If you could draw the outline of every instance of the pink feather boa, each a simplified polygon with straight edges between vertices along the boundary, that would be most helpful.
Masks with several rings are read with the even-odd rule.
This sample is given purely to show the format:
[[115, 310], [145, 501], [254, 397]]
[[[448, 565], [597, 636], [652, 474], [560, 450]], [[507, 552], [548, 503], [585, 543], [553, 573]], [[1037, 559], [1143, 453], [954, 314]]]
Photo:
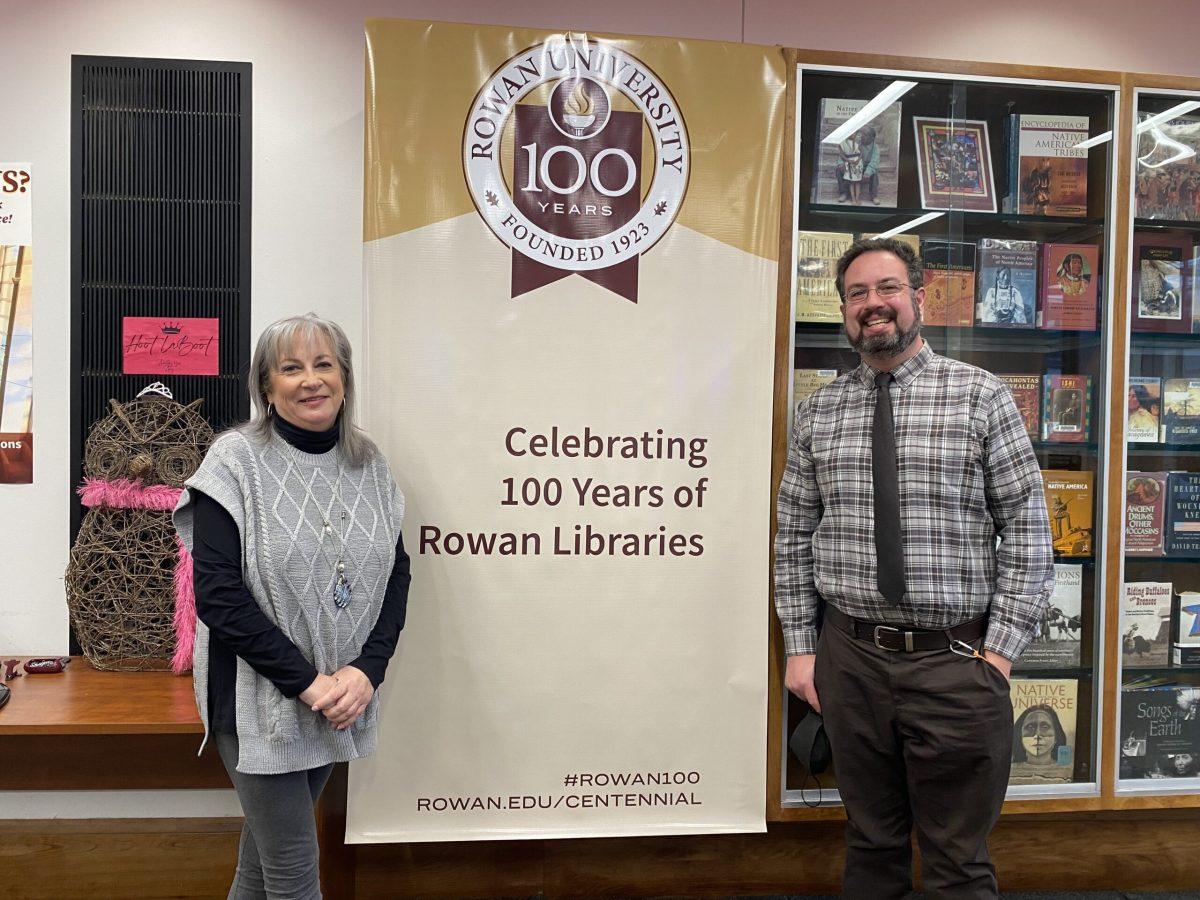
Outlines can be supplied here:
[[[119, 508], [170, 511], [177, 505], [182, 489], [163, 485], [144, 485], [139, 481], [120, 478], [112, 480], [86, 478], [78, 491], [84, 505], [90, 508], [100, 506]], [[196, 618], [192, 559], [179, 537], [175, 535], [178, 554], [173, 577], [175, 599], [174, 622], [176, 646], [171, 662], [172, 670], [179, 675], [192, 668]]]

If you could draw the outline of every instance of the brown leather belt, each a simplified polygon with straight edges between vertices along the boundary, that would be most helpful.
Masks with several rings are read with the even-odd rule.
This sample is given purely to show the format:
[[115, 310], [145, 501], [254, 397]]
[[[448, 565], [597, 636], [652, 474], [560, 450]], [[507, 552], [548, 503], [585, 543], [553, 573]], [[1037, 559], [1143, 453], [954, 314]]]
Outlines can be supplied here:
[[880, 649], [895, 652], [909, 652], [939, 650], [949, 650], [951, 641], [970, 642], [983, 637], [987, 629], [988, 619], [987, 615], [941, 630], [924, 629], [893, 623], [877, 623], [854, 618], [826, 603], [824, 611], [824, 622], [837, 628], [857, 639], [870, 642]]

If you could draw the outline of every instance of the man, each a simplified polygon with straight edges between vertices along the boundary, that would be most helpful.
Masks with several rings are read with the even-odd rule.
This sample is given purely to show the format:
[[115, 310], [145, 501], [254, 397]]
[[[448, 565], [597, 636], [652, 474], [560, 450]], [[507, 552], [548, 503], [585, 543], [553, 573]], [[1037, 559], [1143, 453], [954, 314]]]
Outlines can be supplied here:
[[916, 826], [926, 891], [937, 898], [996, 897], [997, 887], [985, 840], [999, 814], [1008, 781], [1013, 725], [1008, 683], [1011, 664], [1037, 632], [1053, 579], [1053, 555], [1039, 469], [1018, 410], [1005, 384], [986, 371], [936, 355], [920, 336], [923, 298], [921, 263], [910, 247], [894, 239], [859, 240], [840, 258], [836, 272], [845, 332], [862, 363], [798, 405], [788, 462], [779, 492], [775, 569], [776, 605], [786, 641], [786, 687], [823, 714], [848, 820], [844, 896], [877, 900], [903, 897], [912, 887], [910, 832]]

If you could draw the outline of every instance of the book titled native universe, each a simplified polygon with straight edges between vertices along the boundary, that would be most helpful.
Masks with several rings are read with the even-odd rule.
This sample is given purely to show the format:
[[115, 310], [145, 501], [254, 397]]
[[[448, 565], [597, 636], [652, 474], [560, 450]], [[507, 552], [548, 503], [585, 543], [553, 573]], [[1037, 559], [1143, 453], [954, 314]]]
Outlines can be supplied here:
[[840, 298], [836, 288], [836, 262], [854, 241], [853, 235], [849, 233], [798, 231], [796, 237], [797, 270], [796, 275], [796, 320], [802, 322], [841, 323]]
[[1200, 772], [1200, 688], [1193, 685], [1173, 684], [1131, 685], [1122, 688], [1120, 718], [1121, 750], [1118, 775], [1124, 779], [1195, 778]]
[[1042, 421], [1043, 440], [1050, 442], [1087, 442], [1090, 433], [1091, 411], [1091, 375], [1071, 375], [1047, 374], [1043, 380], [1044, 387], [1043, 406], [1044, 413]]
[[1006, 383], [1009, 388], [1031, 441], [1040, 440], [1040, 410], [1042, 387], [1042, 379], [1041, 375], [1011, 374], [998, 374], [999, 378]]
[[1163, 556], [1165, 551], [1164, 523], [1167, 497], [1167, 472], [1151, 472], [1129, 471], [1127, 477], [1125, 555], [1142, 556]]
[[1038, 247], [1037, 241], [982, 238], [978, 246], [978, 281], [975, 294], [976, 306], [976, 324], [991, 327], [1020, 328], [1036, 328]]
[[1008, 134], [1009, 188], [1009, 211], [1025, 215], [1069, 216], [1082, 217], [1087, 214], [1087, 184], [1088, 150], [1077, 146], [1089, 138], [1089, 118], [1085, 116], [1063, 116], [1012, 114], [1009, 120]]
[[1054, 564], [1054, 588], [1042, 616], [1037, 634], [1013, 666], [1014, 670], [1029, 670], [1077, 667], [1080, 663], [1082, 620], [1082, 564]]
[[1041, 290], [1039, 318], [1041, 327], [1046, 329], [1091, 331], [1097, 328], [1097, 312], [1099, 249], [1095, 245], [1048, 243], [1042, 247]]
[[1013, 678], [1010, 684], [1010, 696], [1014, 719], [1010, 784], [1047, 784], [1072, 782], [1074, 769], [1074, 747], [1077, 721], [1078, 681], [1074, 679]]
[[1168, 582], [1126, 582], [1123, 587], [1121, 614], [1122, 650], [1122, 665], [1127, 668], [1167, 666], [1170, 641], [1172, 597], [1172, 584]]
[[1043, 470], [1042, 475], [1046, 506], [1050, 522], [1054, 553], [1062, 556], [1080, 557], [1092, 555], [1093, 511], [1093, 471]]
[[925, 325], [971, 327], [975, 316], [975, 271], [976, 247], [973, 243], [932, 239], [921, 241], [924, 270], [925, 301], [922, 317]]

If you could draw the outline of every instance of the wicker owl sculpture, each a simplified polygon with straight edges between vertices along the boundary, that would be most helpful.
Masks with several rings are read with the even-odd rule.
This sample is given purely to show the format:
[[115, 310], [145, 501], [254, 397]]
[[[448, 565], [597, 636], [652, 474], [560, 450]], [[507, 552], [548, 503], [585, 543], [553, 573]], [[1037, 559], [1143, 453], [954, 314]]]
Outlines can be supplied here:
[[110, 399], [111, 414], [93, 424], [85, 444], [84, 481], [78, 492], [87, 510], [70, 556], [65, 580], [68, 606], [76, 636], [87, 659], [99, 670], [161, 670], [169, 667], [180, 673], [191, 667], [195, 611], [190, 558], [172, 526], [171, 515], [186, 479], [196, 471], [213, 437], [212, 429], [198, 412], [202, 399], [184, 406], [174, 400], [166, 387], [156, 383], [125, 404]]

